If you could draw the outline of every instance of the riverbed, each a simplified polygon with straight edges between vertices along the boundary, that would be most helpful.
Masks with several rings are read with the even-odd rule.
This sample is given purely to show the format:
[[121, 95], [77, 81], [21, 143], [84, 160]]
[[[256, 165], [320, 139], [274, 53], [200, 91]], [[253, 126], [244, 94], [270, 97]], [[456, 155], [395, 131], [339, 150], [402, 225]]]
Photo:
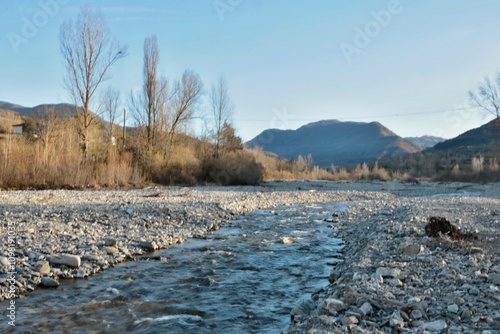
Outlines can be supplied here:
[[139, 261], [123, 263], [98, 275], [82, 280], [62, 280], [59, 289], [40, 289], [16, 303], [19, 310], [16, 328], [11, 328], [4, 322], [0, 324], [2, 332], [21, 333], [25, 331], [71, 333], [77, 327], [79, 332], [92, 333], [115, 333], [119, 332], [146, 333], [278, 333], [286, 327], [289, 322], [291, 309], [302, 299], [309, 299], [314, 291], [328, 283], [328, 276], [335, 264], [341, 261], [342, 241], [334, 237], [333, 218], [345, 210], [348, 203], [323, 203], [307, 205], [293, 205], [252, 212], [207, 235], [142, 257]]

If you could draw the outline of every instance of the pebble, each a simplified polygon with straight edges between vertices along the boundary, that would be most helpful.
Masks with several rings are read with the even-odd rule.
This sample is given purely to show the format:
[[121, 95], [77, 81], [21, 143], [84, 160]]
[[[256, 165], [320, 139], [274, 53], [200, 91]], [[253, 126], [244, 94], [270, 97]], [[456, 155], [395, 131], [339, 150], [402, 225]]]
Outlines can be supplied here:
[[500, 274], [496, 273], [492, 273], [488, 275], [488, 280], [493, 284], [498, 286], [499, 284], [500, 286]]
[[372, 313], [373, 309], [372, 305], [368, 302], [364, 302], [359, 309], [363, 316], [364, 316], [368, 315]]
[[49, 274], [51, 269], [48, 261], [38, 261], [34, 268], [35, 272], [36, 271], [43, 275], [47, 275]]
[[346, 316], [348, 317], [344, 317], [341, 321], [342, 325], [346, 325], [357, 324], [359, 323], [359, 320], [354, 316]]
[[340, 300], [332, 298], [331, 298], [324, 300], [324, 308], [328, 310], [331, 310], [340, 311], [344, 309], [344, 303]]
[[427, 330], [433, 332], [441, 331], [448, 327], [445, 321], [443, 320], [437, 320], [433, 321], [424, 323], [421, 327], [422, 330]]
[[405, 255], [411, 256], [415, 256], [419, 254], [424, 251], [424, 246], [419, 244], [409, 244], [404, 247], [402, 253]]
[[7, 266], [9, 265], [9, 261], [7, 257], [1, 256], [0, 257], [0, 265], [3, 266]]

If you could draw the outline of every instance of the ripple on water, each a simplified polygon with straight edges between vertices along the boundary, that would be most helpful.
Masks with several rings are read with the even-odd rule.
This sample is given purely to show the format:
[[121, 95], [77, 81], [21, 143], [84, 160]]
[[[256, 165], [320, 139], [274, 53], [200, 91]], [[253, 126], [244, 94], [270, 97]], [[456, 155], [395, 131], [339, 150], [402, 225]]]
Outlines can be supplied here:
[[37, 290], [28, 298], [16, 301], [19, 311], [17, 328], [6, 332], [22, 332], [29, 330], [41, 332], [74, 333], [77, 327], [79, 332], [112, 333], [122, 332], [139, 333], [255, 333], [278, 332], [287, 327], [290, 310], [303, 298], [307, 299], [314, 290], [328, 283], [329, 265], [338, 262], [338, 251], [342, 246], [341, 241], [331, 237], [332, 227], [323, 220], [342, 210], [342, 205], [327, 203], [307, 206], [301, 205], [290, 206], [269, 210], [263, 210], [244, 216], [239, 220], [230, 222], [228, 226], [201, 239], [194, 239], [156, 253], [153, 259], [164, 259], [160, 261], [148, 260], [124, 263], [88, 279], [65, 282], [57, 290]]

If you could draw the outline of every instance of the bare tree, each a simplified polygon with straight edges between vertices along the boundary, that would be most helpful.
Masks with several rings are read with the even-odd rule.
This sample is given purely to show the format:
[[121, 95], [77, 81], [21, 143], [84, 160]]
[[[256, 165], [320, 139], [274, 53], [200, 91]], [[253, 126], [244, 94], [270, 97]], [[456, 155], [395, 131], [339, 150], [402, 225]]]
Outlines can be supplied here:
[[168, 81], [163, 77], [159, 77], [158, 69], [159, 57], [159, 50], [157, 41], [157, 37], [154, 35], [145, 39], [144, 44], [143, 86], [141, 92], [135, 96], [132, 95], [130, 104], [134, 112], [137, 123], [145, 127], [146, 129], [147, 143], [150, 148], [155, 146], [157, 142], [159, 132], [162, 128], [163, 118], [165, 118], [168, 100]]
[[179, 130], [188, 125], [189, 122], [195, 117], [196, 109], [200, 101], [203, 90], [203, 84], [199, 76], [194, 71], [186, 70], [183, 74], [180, 82], [176, 82], [172, 95], [172, 108], [169, 121], [168, 140], [169, 145], [171, 144], [175, 136]]
[[88, 160], [89, 142], [89, 128], [95, 123], [97, 115], [93, 114], [90, 110], [94, 96], [98, 87], [107, 77], [109, 68], [117, 61], [127, 55], [127, 47], [119, 44], [112, 36], [105, 19], [99, 9], [93, 10], [85, 6], [80, 13], [75, 21], [69, 20], [63, 23], [60, 28], [60, 48], [65, 62], [67, 74], [65, 80], [65, 84], [73, 99], [78, 120], [78, 130], [82, 145], [83, 159]]
[[212, 84], [211, 95], [211, 104], [213, 116], [213, 128], [214, 134], [213, 134], [215, 145], [215, 158], [218, 158], [222, 150], [221, 145], [224, 126], [229, 123], [229, 120], [233, 113], [234, 109], [234, 105], [229, 95], [227, 81], [224, 76], [220, 76], [216, 84]]
[[109, 143], [113, 144], [115, 122], [117, 122], [118, 113], [121, 102], [120, 99], [120, 91], [109, 86], [104, 92], [101, 98], [101, 107], [102, 111], [106, 118], [109, 123], [107, 127], [108, 137]]
[[489, 77], [485, 77], [484, 82], [480, 83], [478, 87], [476, 92], [469, 91], [469, 98], [473, 103], [476, 106], [480, 108], [487, 114], [491, 114], [496, 118], [500, 117], [500, 72], [497, 72], [497, 75], [493, 82]]

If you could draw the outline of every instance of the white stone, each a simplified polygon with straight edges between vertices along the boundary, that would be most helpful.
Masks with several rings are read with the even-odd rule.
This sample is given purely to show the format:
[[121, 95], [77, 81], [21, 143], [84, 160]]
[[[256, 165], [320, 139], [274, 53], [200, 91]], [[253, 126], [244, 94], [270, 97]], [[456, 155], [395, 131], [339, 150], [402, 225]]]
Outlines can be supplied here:
[[9, 262], [7, 257], [1, 256], [0, 257], [0, 264], [1, 266], [5, 266], [9, 265]]
[[40, 274], [45, 275], [49, 274], [50, 272], [50, 267], [49, 262], [45, 261], [40, 261], [35, 265], [34, 270], [39, 272]]
[[367, 315], [371, 314], [371, 313], [373, 309], [372, 305], [368, 302], [366, 302], [362, 304], [362, 305], [359, 309], [362, 313], [363, 315]]
[[344, 303], [340, 300], [332, 298], [331, 298], [324, 300], [324, 308], [329, 310], [333, 310], [340, 311], [344, 309]]
[[118, 249], [115, 247], [106, 247], [105, 249], [107, 254], [111, 255], [115, 255], [119, 253]]
[[435, 320], [437, 321], [428, 322], [423, 324], [421, 328], [421, 329], [431, 331], [441, 331], [448, 327], [447, 326], [446, 322], [443, 320]]
[[357, 324], [359, 323], [358, 319], [354, 316], [350, 316], [348, 317], [344, 317], [341, 321], [342, 324], [345, 325]]
[[383, 277], [393, 277], [393, 278], [397, 277], [401, 275], [401, 270], [397, 268], [389, 268], [379, 267], [376, 271], [376, 275], [378, 274], [382, 276]]
[[64, 254], [59, 254], [61, 255], [56, 255], [51, 257], [50, 262], [54, 264], [65, 265], [70, 267], [77, 268], [81, 265], [81, 261], [80, 257], [76, 255]]
[[447, 309], [449, 312], [453, 313], [457, 313], [459, 309], [458, 305], [456, 304], [452, 304], [448, 306]]
[[383, 284], [384, 280], [382, 275], [381, 274], [376, 272], [376, 273], [372, 275], [372, 281], [379, 284]]

